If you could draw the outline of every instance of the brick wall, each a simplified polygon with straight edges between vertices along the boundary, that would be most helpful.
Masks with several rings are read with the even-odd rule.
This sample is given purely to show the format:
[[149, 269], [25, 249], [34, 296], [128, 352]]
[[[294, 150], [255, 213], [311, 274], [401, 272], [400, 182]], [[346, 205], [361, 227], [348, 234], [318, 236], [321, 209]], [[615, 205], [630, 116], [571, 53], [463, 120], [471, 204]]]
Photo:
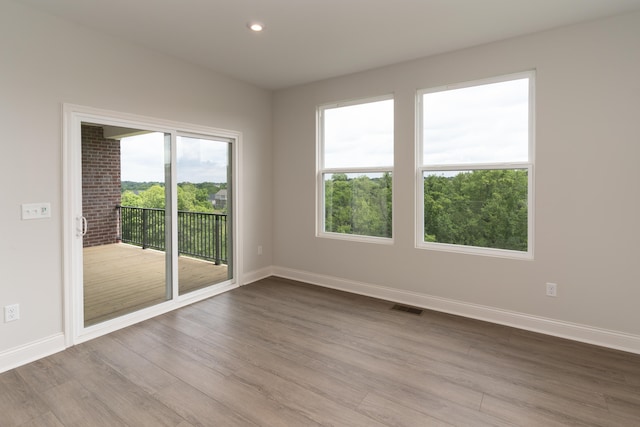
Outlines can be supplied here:
[[120, 150], [120, 141], [111, 139], [104, 139], [102, 127], [82, 125], [82, 197], [83, 215], [87, 220], [88, 225], [86, 234], [83, 240], [83, 246], [85, 247], [116, 243], [118, 234], [118, 214], [116, 207], [121, 201]]

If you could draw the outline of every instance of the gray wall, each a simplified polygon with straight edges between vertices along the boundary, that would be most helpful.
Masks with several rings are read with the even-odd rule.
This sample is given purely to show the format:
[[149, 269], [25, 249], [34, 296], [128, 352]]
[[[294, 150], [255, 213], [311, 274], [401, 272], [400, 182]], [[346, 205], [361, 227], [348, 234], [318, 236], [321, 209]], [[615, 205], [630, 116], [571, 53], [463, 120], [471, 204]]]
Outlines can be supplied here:
[[[122, 41], [90, 31], [79, 25], [71, 24], [11, 1], [1, 1], [0, 6], [0, 126], [2, 130], [2, 208], [0, 212], [0, 306], [20, 303], [21, 320], [10, 323], [0, 322], [0, 353], [46, 339], [63, 331], [62, 234], [62, 103], [68, 103], [243, 132], [244, 158], [241, 177], [245, 190], [242, 195], [244, 239], [242, 246], [245, 272], [259, 270], [271, 265], [270, 249], [258, 257], [255, 248], [259, 245], [271, 249], [271, 227], [271, 93]], [[51, 202], [52, 219], [20, 221], [20, 203]]]
[[[639, 209], [638, 184], [640, 180], [640, 14], [636, 13], [519, 38], [342, 77], [276, 92], [274, 105], [274, 266], [289, 277], [303, 277], [327, 284], [343, 283], [338, 287], [369, 290], [376, 295], [397, 291], [409, 300], [426, 296], [464, 303], [471, 311], [478, 306], [593, 328], [630, 334], [640, 339]], [[514, 260], [416, 249], [414, 243], [414, 103], [416, 90], [532, 69], [537, 69], [536, 111], [535, 216], [535, 261]], [[394, 245], [382, 245], [350, 242], [315, 237], [315, 109], [318, 104], [393, 93], [396, 98]], [[545, 282], [558, 283], [558, 298], [545, 296]]]

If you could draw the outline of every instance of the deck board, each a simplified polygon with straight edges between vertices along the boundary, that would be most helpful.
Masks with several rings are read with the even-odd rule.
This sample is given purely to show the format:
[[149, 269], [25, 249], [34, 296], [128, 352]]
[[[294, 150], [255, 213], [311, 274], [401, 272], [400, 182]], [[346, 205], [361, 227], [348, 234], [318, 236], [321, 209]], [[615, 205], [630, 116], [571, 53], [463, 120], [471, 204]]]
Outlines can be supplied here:
[[[85, 326], [91, 325], [166, 301], [165, 272], [165, 253], [121, 243], [84, 248], [83, 252], [84, 282], [84, 296]], [[178, 259], [178, 276], [181, 295], [182, 294], [227, 280], [227, 265], [220, 265], [180, 255]]]

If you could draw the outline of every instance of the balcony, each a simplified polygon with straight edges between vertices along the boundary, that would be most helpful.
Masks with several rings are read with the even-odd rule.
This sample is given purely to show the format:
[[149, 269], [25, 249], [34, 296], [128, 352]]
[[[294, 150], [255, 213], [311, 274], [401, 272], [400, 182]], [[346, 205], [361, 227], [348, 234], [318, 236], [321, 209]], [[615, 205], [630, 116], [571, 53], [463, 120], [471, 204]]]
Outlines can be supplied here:
[[[227, 214], [213, 213], [178, 211], [178, 246], [179, 254], [214, 262], [218, 265], [227, 263]], [[140, 246], [144, 249], [148, 248], [165, 251], [165, 209], [159, 209], [117, 206], [119, 213], [119, 220], [120, 240], [124, 243]]]
[[[122, 243], [108, 244], [84, 248], [84, 295], [85, 325], [88, 326], [166, 301], [167, 295], [166, 279], [165, 228], [164, 210], [118, 206], [118, 236]], [[229, 276], [227, 249], [227, 216], [223, 214], [178, 211], [178, 283], [180, 295], [227, 280]]]

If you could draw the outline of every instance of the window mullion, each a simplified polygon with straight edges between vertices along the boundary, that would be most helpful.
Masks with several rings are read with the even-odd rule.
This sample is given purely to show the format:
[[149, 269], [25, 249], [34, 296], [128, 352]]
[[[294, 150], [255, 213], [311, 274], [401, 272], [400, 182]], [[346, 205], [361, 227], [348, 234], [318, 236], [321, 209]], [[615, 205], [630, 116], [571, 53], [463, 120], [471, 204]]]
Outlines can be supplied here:
[[387, 166], [382, 167], [373, 167], [351, 168], [326, 168], [321, 170], [321, 174], [344, 173], [353, 173], [355, 174], [360, 173], [364, 174], [369, 173], [390, 173], [393, 171], [393, 167]]

